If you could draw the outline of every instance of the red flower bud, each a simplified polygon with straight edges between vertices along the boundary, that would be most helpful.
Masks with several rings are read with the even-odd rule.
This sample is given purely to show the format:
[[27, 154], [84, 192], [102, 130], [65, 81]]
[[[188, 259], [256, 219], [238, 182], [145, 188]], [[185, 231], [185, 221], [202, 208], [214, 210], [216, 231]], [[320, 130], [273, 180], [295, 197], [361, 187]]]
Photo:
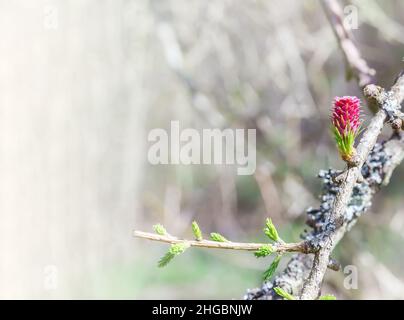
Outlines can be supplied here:
[[355, 139], [359, 133], [361, 124], [360, 113], [360, 99], [353, 96], [345, 96], [341, 97], [335, 97], [333, 105], [331, 121], [332, 121], [334, 136], [336, 140], [339, 151], [343, 159], [346, 160], [350, 159], [353, 155], [355, 151], [354, 145]]

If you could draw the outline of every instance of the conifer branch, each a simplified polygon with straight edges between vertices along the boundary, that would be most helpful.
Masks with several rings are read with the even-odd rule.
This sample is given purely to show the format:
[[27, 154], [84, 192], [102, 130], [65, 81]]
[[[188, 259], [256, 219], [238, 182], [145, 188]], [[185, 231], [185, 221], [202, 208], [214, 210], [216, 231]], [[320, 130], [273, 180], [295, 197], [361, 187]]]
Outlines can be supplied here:
[[[210, 240], [192, 240], [182, 239], [169, 235], [161, 235], [147, 232], [139, 231], [134, 231], [134, 236], [138, 238], [148, 239], [149, 240], [168, 243], [173, 244], [181, 243], [185, 243], [189, 244], [189, 246], [206, 248], [217, 249], [244, 250], [242, 251], [257, 251], [264, 247], [268, 246], [268, 243], [244, 243], [228, 241], [226, 242], [222, 242]], [[272, 253], [296, 252], [305, 253], [311, 253], [313, 252], [310, 248], [309, 244], [305, 241], [294, 243], [279, 243], [271, 244], [273, 250]]]

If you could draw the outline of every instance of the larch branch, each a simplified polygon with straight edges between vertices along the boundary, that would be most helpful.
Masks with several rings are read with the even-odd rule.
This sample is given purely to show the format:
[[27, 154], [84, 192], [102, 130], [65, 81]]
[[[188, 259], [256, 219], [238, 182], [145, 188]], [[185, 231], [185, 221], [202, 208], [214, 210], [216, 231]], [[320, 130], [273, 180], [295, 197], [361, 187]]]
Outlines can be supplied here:
[[[262, 247], [268, 245], [268, 243], [244, 243], [228, 241], [226, 242], [221, 242], [209, 240], [193, 240], [181, 239], [171, 235], [159, 235], [154, 233], [150, 233], [141, 231], [134, 231], [134, 236], [140, 238], [173, 244], [185, 242], [191, 246], [198, 247], [206, 248], [223, 249], [238, 250], [251, 251], [257, 251]], [[309, 245], [304, 241], [296, 243], [279, 243], [271, 244], [274, 253], [293, 252], [309, 253], [312, 252]]]
[[319, 294], [322, 281], [328, 265], [330, 255], [340, 237], [338, 230], [344, 223], [344, 214], [348, 205], [354, 187], [361, 173], [361, 169], [370, 152], [374, 147], [383, 127], [384, 123], [388, 117], [388, 111], [399, 110], [404, 96], [404, 74], [402, 72], [396, 82], [386, 95], [382, 89], [380, 92], [384, 96], [376, 97], [376, 100], [380, 102], [380, 109], [372, 119], [357, 148], [357, 162], [354, 167], [349, 167], [346, 172], [344, 181], [341, 183], [339, 192], [336, 196], [330, 215], [331, 223], [334, 223], [337, 231], [332, 233], [328, 238], [324, 246], [315, 254], [312, 268], [309, 276], [305, 282], [302, 290], [301, 299], [315, 299]]

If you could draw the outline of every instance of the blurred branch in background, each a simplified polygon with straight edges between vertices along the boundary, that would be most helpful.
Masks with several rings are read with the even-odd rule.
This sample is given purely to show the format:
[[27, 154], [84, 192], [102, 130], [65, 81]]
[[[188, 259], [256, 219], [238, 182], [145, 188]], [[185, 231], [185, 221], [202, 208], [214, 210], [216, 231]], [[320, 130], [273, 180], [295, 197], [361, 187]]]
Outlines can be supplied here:
[[[367, 63], [362, 57], [360, 52], [354, 42], [352, 32], [344, 24], [344, 15], [342, 9], [336, 0], [321, 0], [325, 12], [332, 27], [332, 29], [337, 39], [337, 41], [345, 59], [346, 70], [346, 77], [348, 81], [353, 77], [355, 77], [362, 92], [366, 86], [375, 82], [374, 77], [376, 73], [374, 69], [370, 68]], [[375, 114], [378, 110], [378, 106], [374, 99], [367, 100], [369, 109]]]

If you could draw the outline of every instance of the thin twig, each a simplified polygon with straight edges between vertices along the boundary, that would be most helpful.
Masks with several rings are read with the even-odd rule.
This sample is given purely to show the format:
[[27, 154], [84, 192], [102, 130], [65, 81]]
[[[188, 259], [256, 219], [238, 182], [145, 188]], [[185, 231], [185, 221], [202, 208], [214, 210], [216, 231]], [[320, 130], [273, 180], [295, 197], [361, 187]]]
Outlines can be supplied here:
[[[220, 242], [208, 240], [192, 240], [182, 239], [169, 235], [159, 235], [154, 233], [150, 233], [141, 231], [134, 231], [134, 236], [140, 238], [173, 244], [178, 243], [183, 243], [185, 242], [191, 246], [198, 247], [208, 248], [223, 249], [240, 250], [249, 251], [256, 251], [263, 247], [269, 243], [242, 243], [229, 241], [225, 242]], [[303, 241], [296, 243], [280, 243], [272, 244], [273, 252], [279, 253], [286, 252], [292, 252], [311, 253], [310, 248], [305, 241]]]

